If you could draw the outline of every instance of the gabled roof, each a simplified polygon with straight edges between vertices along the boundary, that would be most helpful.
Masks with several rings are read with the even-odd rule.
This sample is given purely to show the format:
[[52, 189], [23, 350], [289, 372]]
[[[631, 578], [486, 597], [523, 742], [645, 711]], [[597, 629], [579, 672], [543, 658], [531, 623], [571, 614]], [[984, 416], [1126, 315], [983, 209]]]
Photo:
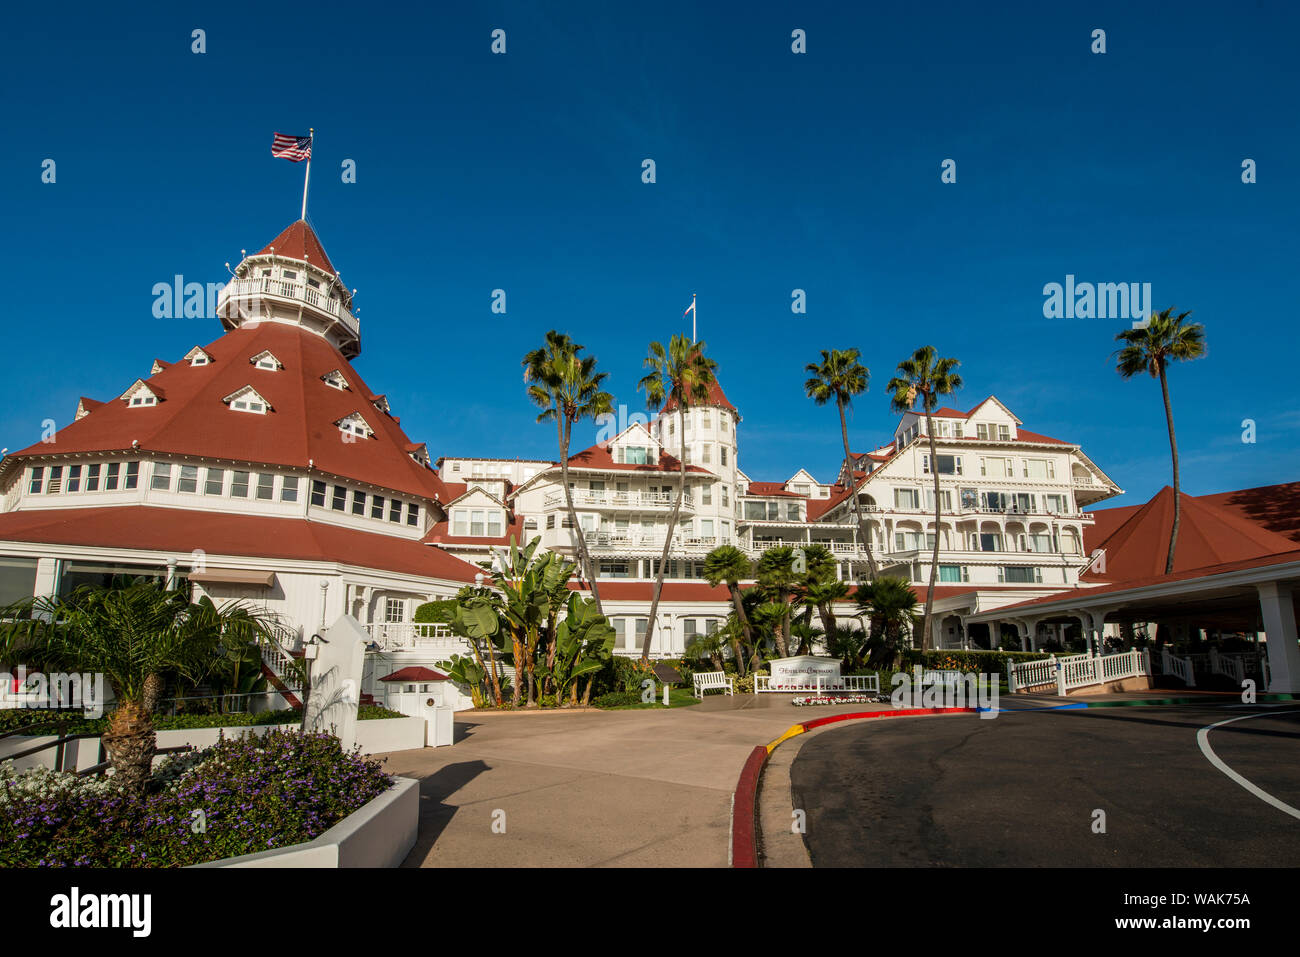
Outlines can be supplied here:
[[287, 227], [273, 240], [256, 255], [270, 255], [273, 247], [275, 255], [293, 259], [306, 261], [332, 274], [337, 273], [313, 230], [304, 220], [298, 220]]
[[[601, 470], [652, 472], [677, 472], [680, 468], [680, 461], [675, 457], [661, 450], [658, 464], [632, 464], [615, 462], [607, 446], [597, 445], [571, 455], [568, 463], [570, 468], [576, 468]], [[688, 473], [705, 474], [713, 474], [709, 470], [693, 465], [688, 465], [686, 469]]]
[[[167, 401], [154, 406], [132, 408], [121, 402], [103, 405], [59, 431], [55, 444], [36, 443], [15, 456], [127, 450], [138, 440], [140, 450], [303, 468], [311, 464], [316, 470], [432, 500], [442, 491], [442, 483], [433, 470], [414, 461], [406, 451], [411, 442], [392, 418], [376, 416], [374, 441], [343, 442], [334, 423], [357, 411], [357, 396], [374, 394], [338, 350], [323, 337], [293, 325], [267, 322], [245, 324], [203, 348], [219, 361], [199, 369], [182, 362], [151, 378], [146, 387]], [[257, 390], [277, 412], [269, 416], [230, 415], [220, 400], [249, 385], [248, 358], [268, 349], [285, 362], [285, 370], [258, 379]], [[318, 380], [335, 368], [348, 380], [352, 392], [335, 389]]]
[[79, 398], [77, 409], [75, 414], [75, 418], [80, 419], [105, 403], [84, 396]]
[[377, 679], [383, 682], [430, 682], [451, 680], [448, 676], [434, 670], [421, 666], [409, 666]]

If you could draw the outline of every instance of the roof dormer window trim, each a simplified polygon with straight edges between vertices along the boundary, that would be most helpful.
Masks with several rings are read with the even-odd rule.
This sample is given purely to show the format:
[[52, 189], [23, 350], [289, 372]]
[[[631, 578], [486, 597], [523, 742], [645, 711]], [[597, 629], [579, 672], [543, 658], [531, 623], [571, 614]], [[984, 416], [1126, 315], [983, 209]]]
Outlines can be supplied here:
[[375, 434], [373, 429], [359, 412], [354, 412], [334, 422], [341, 432], [364, 438], [373, 438]]
[[350, 391], [350, 387], [342, 373], [336, 369], [320, 377], [323, 382], [329, 386], [344, 391]]
[[140, 378], [119, 397], [130, 407], [141, 407], [156, 406], [162, 397], [161, 392], [153, 389]]
[[222, 400], [231, 410], [253, 414], [264, 415], [274, 410], [269, 402], [256, 391], [250, 384], [241, 389], [222, 398]]
[[283, 369], [283, 365], [268, 349], [250, 358], [249, 362], [256, 368], [271, 371], [278, 371]]
[[183, 356], [183, 361], [188, 361], [192, 367], [196, 367], [205, 366], [213, 362], [213, 357], [200, 347], [196, 346]]

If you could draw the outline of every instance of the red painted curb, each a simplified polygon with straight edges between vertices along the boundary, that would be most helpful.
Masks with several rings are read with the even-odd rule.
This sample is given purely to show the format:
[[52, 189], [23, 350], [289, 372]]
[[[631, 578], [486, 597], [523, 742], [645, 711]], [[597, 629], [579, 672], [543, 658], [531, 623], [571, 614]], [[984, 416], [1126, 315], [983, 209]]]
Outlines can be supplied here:
[[758, 744], [752, 751], [742, 769], [734, 795], [732, 826], [732, 856], [731, 867], [736, 868], [757, 868], [756, 837], [756, 793], [760, 775], [768, 756], [767, 747]]
[[[731, 845], [731, 867], [751, 869], [758, 867], [756, 846], [757, 818], [756, 793], [760, 777], [770, 753], [766, 745], [757, 745], [751, 752], [742, 769], [733, 797]], [[846, 720], [967, 713], [977, 713], [976, 708], [925, 708], [853, 713], [829, 716], [797, 724], [805, 731]]]

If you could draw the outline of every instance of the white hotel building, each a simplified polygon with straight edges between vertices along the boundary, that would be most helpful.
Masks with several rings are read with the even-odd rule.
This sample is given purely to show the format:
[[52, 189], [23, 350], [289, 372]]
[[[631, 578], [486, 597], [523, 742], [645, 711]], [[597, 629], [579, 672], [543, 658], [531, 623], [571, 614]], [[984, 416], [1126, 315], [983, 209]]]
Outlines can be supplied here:
[[[82, 398], [71, 421], [49, 439], [7, 455], [0, 464], [0, 600], [66, 592], [77, 584], [128, 572], [189, 581], [198, 594], [251, 600], [283, 616], [288, 646], [349, 613], [370, 629], [382, 661], [376, 667], [432, 664], [460, 647], [456, 639], [410, 623], [416, 605], [473, 583], [495, 547], [540, 536], [544, 547], [572, 556], [574, 544], [556, 462], [444, 456], [434, 466], [424, 444], [408, 438], [384, 395], [374, 392], [353, 368], [362, 340], [351, 297], [310, 226], [299, 220], [241, 263], [219, 299], [223, 335], [178, 357], [142, 363], [117, 397]], [[856, 457], [852, 471], [823, 483], [801, 468], [784, 481], [753, 481], [740, 467], [741, 414], [716, 383], [706, 404], [689, 409], [681, 435], [675, 412], [572, 455], [569, 466], [577, 510], [597, 565], [604, 608], [620, 633], [619, 652], [638, 653], [650, 602], [652, 564], [660, 552], [684, 454], [688, 486], [652, 647], [655, 656], [680, 655], [692, 634], [716, 627], [730, 611], [725, 590], [701, 581], [701, 561], [716, 544], [733, 543], [755, 558], [772, 544], [824, 544], [838, 556], [843, 579], [860, 577], [871, 549], [883, 571], [910, 578], [923, 600], [934, 534], [941, 544], [935, 643], [955, 647], [981, 634], [962, 627], [966, 616], [1073, 588], [1086, 564], [1085, 533], [1093, 518], [1082, 510], [1121, 491], [1075, 444], [1031, 432], [994, 396], [965, 411], [936, 411], [938, 454], [931, 463], [924, 418], [904, 414], [889, 444]], [[940, 474], [942, 521], [934, 528], [932, 469]], [[861, 540], [850, 495], [860, 497], [870, 536]]]

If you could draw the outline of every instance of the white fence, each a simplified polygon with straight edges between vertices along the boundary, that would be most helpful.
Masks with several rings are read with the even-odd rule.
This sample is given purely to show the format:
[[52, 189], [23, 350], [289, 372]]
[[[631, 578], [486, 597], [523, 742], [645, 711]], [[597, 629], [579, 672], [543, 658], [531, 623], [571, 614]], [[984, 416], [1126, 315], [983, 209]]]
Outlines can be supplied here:
[[1126, 652], [1103, 656], [1080, 655], [1007, 664], [1009, 692], [1054, 684], [1058, 695], [1065, 696], [1069, 690], [1150, 674], [1149, 658], [1145, 651], [1136, 649]]
[[785, 683], [772, 685], [770, 675], [754, 675], [753, 694], [768, 692], [801, 693], [848, 692], [861, 693], [880, 693], [879, 675], [872, 674], [863, 676], [842, 676], [836, 681], [827, 681], [818, 676], [815, 683], [789, 684]]
[[1163, 646], [1161, 659], [1163, 672], [1178, 678], [1184, 682], [1187, 687], [1195, 687], [1195, 675], [1193, 663], [1190, 658], [1174, 656], [1170, 652], [1168, 646]]
[[465, 639], [452, 633], [446, 623], [378, 622], [363, 626], [382, 651], [415, 650], [448, 657], [452, 654], [468, 655], [473, 653]]

